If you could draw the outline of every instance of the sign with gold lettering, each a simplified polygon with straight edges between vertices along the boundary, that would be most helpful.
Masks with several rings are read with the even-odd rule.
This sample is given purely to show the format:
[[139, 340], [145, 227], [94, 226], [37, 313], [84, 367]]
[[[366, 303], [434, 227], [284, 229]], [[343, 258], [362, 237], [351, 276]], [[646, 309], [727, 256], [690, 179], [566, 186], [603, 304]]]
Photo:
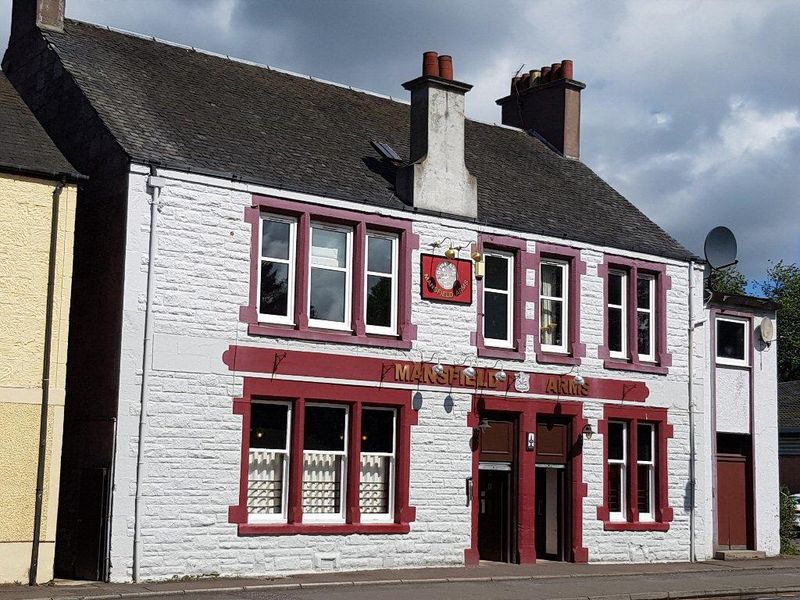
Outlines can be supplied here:
[[421, 258], [421, 294], [423, 299], [465, 304], [472, 304], [472, 260], [458, 259], [452, 259], [442, 256], [423, 254]]

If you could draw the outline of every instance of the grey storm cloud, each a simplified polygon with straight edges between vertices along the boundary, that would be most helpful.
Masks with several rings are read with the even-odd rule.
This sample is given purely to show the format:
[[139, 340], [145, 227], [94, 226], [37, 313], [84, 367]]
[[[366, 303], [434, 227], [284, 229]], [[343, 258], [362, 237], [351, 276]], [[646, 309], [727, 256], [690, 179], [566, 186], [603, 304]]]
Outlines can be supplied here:
[[[575, 60], [575, 76], [587, 84], [582, 100], [582, 160], [692, 251], [701, 254], [704, 234], [717, 223], [729, 226], [738, 236], [742, 271], [752, 279], [763, 279], [769, 260], [800, 261], [800, 79], [796, 60], [800, 53], [800, 3], [793, 1], [560, 1], [437, 1], [377, 2], [366, 0], [320, 1], [190, 0], [67, 0], [67, 16], [95, 23], [105, 24], [394, 96], [407, 97], [401, 83], [419, 74], [422, 51], [433, 50], [454, 55], [456, 77], [475, 86], [466, 99], [469, 116], [485, 121], [499, 121], [499, 109], [493, 101], [507, 93], [511, 75], [524, 63], [527, 70], [567, 58]], [[7, 39], [10, 0], [0, 8], [0, 39]]]

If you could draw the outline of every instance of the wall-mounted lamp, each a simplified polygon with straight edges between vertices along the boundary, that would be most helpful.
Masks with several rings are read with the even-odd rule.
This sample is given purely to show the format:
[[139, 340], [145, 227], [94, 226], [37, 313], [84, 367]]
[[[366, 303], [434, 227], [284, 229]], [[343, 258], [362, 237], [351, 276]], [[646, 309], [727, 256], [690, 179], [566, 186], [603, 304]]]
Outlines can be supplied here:
[[483, 261], [483, 257], [482, 252], [476, 251], [472, 253], [471, 257], [474, 263], [474, 268], [475, 276], [476, 280], [480, 280], [484, 278], [485, 272], [485, 262]]
[[486, 417], [482, 417], [478, 426], [472, 430], [476, 433], [481, 433], [486, 430], [492, 427], [488, 418]]
[[463, 373], [465, 377], [471, 378], [475, 377], [476, 373], [475, 368], [471, 365], [469, 365], [463, 369]]
[[582, 386], [585, 384], [585, 380], [583, 376], [578, 373], [574, 376], [574, 380], [577, 385]]
[[507, 373], [503, 370], [503, 366], [500, 361], [496, 361], [492, 368], [496, 368], [499, 363], [501, 368], [495, 373], [495, 379], [502, 382], [507, 380]]
[[444, 374], [444, 367], [438, 358], [438, 353], [434, 353], [433, 357], [431, 358], [432, 362], [436, 358], [436, 362], [432, 368], [433, 373], [438, 376]]
[[591, 424], [587, 423], [584, 427], [582, 431], [583, 436], [588, 440], [591, 440], [594, 433], [594, 431]]
[[450, 259], [454, 259], [461, 250], [466, 247], [466, 244], [458, 246], [454, 245], [452, 239], [448, 237], [446, 237], [430, 244], [430, 248], [436, 249], [444, 246], [446, 242], [449, 242], [449, 247], [445, 250], [444, 254], [446, 258]]

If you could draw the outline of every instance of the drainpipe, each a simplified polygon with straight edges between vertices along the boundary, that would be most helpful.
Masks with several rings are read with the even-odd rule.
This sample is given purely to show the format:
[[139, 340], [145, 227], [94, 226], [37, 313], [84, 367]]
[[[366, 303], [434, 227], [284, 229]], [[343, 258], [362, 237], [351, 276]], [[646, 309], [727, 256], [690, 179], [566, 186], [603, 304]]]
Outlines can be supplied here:
[[689, 261], [689, 279], [688, 288], [689, 292], [688, 307], [688, 343], [689, 347], [688, 360], [688, 391], [689, 403], [688, 407], [689, 425], [689, 477], [690, 523], [690, 562], [697, 562], [695, 533], [696, 523], [696, 459], [695, 420], [694, 379], [694, 334], [697, 327], [704, 323], [705, 319], [696, 322], [694, 318], [694, 279], [695, 261]]
[[150, 195], [150, 223], [145, 312], [141, 385], [140, 394], [140, 412], [138, 428], [136, 476], [134, 516], [134, 536], [132, 573], [134, 583], [139, 581], [139, 566], [141, 555], [141, 500], [143, 455], [148, 396], [148, 389], [152, 351], [152, 304], [154, 284], [154, 275], [153, 271], [157, 246], [157, 233], [158, 215], [161, 209], [160, 204], [160, 192], [165, 183], [165, 178], [157, 176], [156, 168], [151, 166], [151, 171], [147, 181], [147, 188]]
[[53, 201], [52, 205], [47, 287], [42, 373], [42, 392], [40, 412], [39, 444], [38, 448], [37, 469], [32, 547], [29, 571], [29, 585], [36, 586], [38, 571], [38, 561], [41, 532], [41, 520], [43, 505], [43, 495], [47, 441], [47, 434], [51, 361], [51, 344], [53, 317], [53, 307], [55, 288], [56, 255], [58, 240], [58, 232], [60, 197], [62, 191], [65, 184], [65, 178], [55, 185], [52, 195]]

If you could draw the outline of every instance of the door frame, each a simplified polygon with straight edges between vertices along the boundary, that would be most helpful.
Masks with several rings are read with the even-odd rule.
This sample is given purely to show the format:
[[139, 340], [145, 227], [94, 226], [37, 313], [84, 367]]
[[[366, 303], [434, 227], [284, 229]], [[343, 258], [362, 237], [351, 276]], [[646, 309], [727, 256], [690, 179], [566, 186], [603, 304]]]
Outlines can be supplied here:
[[[475, 393], [472, 398], [472, 410], [467, 414], [466, 425], [474, 431], [479, 426], [482, 415], [494, 414], [517, 419], [516, 464], [513, 480], [516, 520], [515, 545], [516, 562], [520, 564], [534, 564], [536, 560], [534, 529], [535, 525], [535, 450], [527, 451], [527, 432], [536, 432], [537, 415], [563, 417], [570, 420], [570, 435], [571, 447], [568, 480], [565, 485], [569, 486], [569, 507], [567, 520], [571, 539], [569, 547], [565, 549], [565, 560], [580, 563], [588, 562], [588, 551], [583, 545], [582, 533], [583, 515], [583, 501], [587, 494], [587, 484], [583, 482], [582, 453], [583, 429], [587, 422], [583, 415], [583, 406], [581, 402], [536, 400], [511, 396], [503, 397], [485, 396]], [[471, 513], [471, 536], [470, 545], [464, 552], [466, 566], [475, 566], [479, 564], [478, 541], [478, 505], [479, 451], [473, 434], [472, 445], [472, 485], [467, 487]]]

